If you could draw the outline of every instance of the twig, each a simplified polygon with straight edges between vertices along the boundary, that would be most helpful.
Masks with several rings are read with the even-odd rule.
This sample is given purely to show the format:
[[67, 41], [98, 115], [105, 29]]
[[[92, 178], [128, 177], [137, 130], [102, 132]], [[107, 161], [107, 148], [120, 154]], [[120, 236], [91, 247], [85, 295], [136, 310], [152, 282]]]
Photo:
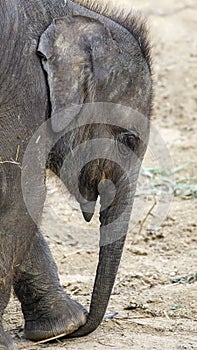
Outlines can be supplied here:
[[24, 350], [24, 348], [27, 350], [27, 349], [31, 350], [35, 350], [39, 349], [39, 350], [41, 349], [37, 347], [36, 343], [33, 343], [29, 345], [26, 345], [24, 342], [21, 346], [19, 345], [20, 346], [16, 349], [23, 350]]
[[130, 320], [145, 319], [150, 319], [154, 318], [153, 316], [145, 315], [136, 315], [138, 316], [134, 315], [136, 316], [122, 317], [117, 317], [113, 319], [113, 321], [115, 320], [124, 321], [126, 322]]
[[18, 161], [20, 150], [20, 145], [17, 146], [16, 157], [15, 156], [16, 163]]
[[49, 338], [35, 343], [35, 345], [39, 345], [44, 344], [51, 341], [56, 340], [57, 340], [64, 337], [68, 335], [67, 333], [63, 333], [63, 334]]
[[97, 340], [97, 343], [102, 345], [106, 347], [114, 347], [114, 345], [104, 343], [99, 340]]
[[148, 211], [146, 215], [142, 221], [140, 225], [139, 231], [138, 234], [140, 235], [144, 226], [144, 225], [146, 222], [148, 218], [152, 213], [153, 210], [157, 204], [157, 201], [155, 195], [154, 198], [154, 202], [150, 209]]
[[[56, 340], [59, 342], [59, 339], [66, 336], [67, 335], [69, 334], [64, 333], [66, 334], [63, 334], [56, 336], [40, 341], [36, 342], [32, 345], [33, 344], [29, 345], [27, 345], [26, 344], [25, 349], [29, 349], [33, 350], [35, 348], [39, 349], [41, 348], [37, 346], [47, 343], [51, 341]], [[20, 350], [24, 349], [24, 343], [21, 348], [20, 346], [19, 349]]]
[[21, 163], [20, 163], [16, 161], [0, 161], [0, 164], [13, 164], [19, 166], [21, 169], [22, 167]]
[[167, 319], [170, 320], [170, 318], [166, 310], [164, 310], [164, 314]]

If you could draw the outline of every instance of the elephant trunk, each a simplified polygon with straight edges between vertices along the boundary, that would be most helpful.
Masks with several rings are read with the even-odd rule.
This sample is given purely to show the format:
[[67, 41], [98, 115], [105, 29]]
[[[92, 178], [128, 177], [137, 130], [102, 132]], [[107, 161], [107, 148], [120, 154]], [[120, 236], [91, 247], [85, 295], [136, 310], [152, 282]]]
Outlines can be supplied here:
[[115, 280], [121, 257], [127, 232], [132, 207], [136, 180], [132, 183], [132, 191], [127, 181], [126, 188], [123, 184], [122, 178], [117, 185], [117, 191], [113, 203], [105, 209], [106, 205], [106, 193], [105, 188], [102, 194], [100, 192], [101, 209], [100, 220], [101, 224], [100, 231], [100, 246], [99, 259], [90, 308], [90, 310], [86, 324], [69, 336], [74, 337], [84, 336], [94, 331], [101, 322], [105, 314]]
[[[88, 319], [86, 324], [70, 336], [74, 337], [84, 336], [94, 331], [99, 325], [104, 317], [105, 313], [112, 290], [114, 283], [117, 271], [121, 257], [125, 239], [125, 235], [121, 239], [113, 243], [109, 246], [104, 246], [100, 248], [99, 259], [94, 287]], [[113, 264], [111, 261], [113, 255]]]

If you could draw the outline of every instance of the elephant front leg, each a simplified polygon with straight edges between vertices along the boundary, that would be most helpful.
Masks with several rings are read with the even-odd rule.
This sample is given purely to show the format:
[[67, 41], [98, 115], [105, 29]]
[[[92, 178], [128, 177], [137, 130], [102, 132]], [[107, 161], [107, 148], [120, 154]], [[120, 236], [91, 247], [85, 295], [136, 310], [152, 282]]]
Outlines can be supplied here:
[[31, 340], [40, 340], [63, 334], [69, 334], [86, 323], [87, 315], [87, 311], [78, 303], [70, 299], [66, 294], [60, 284], [56, 265], [46, 242], [39, 232], [32, 243], [31, 249], [27, 259], [20, 268], [18, 267], [15, 274], [14, 289], [17, 296], [21, 303], [25, 321], [25, 337]]
[[[6, 307], [9, 300], [10, 295], [11, 283], [10, 278], [6, 276], [7, 277], [0, 278], [0, 350], [17, 350], [17, 346], [15, 345], [13, 340], [10, 335], [6, 332], [4, 331], [2, 323], [2, 318], [5, 307]], [[1, 273], [0, 275], [1, 277]]]
[[0, 350], [17, 350], [17, 346], [16, 345], [13, 341], [10, 335], [5, 332], [2, 325], [2, 323], [0, 320]]

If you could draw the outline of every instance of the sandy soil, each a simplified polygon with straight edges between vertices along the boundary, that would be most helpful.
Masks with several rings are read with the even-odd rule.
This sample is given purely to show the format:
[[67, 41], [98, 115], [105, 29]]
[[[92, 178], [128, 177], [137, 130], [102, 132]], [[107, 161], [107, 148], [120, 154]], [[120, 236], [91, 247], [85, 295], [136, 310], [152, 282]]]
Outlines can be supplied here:
[[[49, 344], [38, 345], [24, 340], [21, 330], [23, 321], [19, 303], [12, 297], [5, 316], [5, 327], [10, 330], [21, 349], [48, 349], [55, 350], [64, 348], [70, 350], [87, 349], [150, 350], [148, 349], [169, 350], [197, 349], [197, 276], [197, 196], [194, 186], [197, 180], [197, 162], [196, 158], [197, 140], [197, 38], [196, 34], [197, 22], [197, 0], [133, 0], [119, 2], [142, 10], [148, 18], [153, 46], [153, 64], [155, 84], [155, 91], [152, 138], [140, 179], [133, 217], [130, 227], [125, 248], [113, 293], [106, 314], [118, 313], [113, 319], [105, 319], [100, 327], [92, 334], [81, 339], [55, 341]], [[98, 254], [98, 214], [91, 223], [86, 225], [78, 208], [67, 196], [61, 184], [49, 173], [48, 184], [48, 195], [45, 208], [42, 228], [53, 252], [58, 266], [62, 282], [69, 295], [88, 307], [90, 300]], [[172, 176], [153, 176], [154, 171], [148, 167], [166, 169], [167, 162], [169, 168], [176, 170]], [[168, 194], [162, 195], [161, 188], [169, 186]], [[169, 194], [170, 190], [177, 195]], [[167, 160], [162, 154], [167, 154]], [[161, 152], [161, 146], [165, 151]]]

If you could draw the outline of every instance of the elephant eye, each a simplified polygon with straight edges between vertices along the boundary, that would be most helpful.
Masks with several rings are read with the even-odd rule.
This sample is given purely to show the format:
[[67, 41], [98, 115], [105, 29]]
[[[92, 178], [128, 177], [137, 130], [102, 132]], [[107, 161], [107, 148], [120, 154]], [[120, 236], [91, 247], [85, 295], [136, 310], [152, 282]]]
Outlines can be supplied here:
[[38, 56], [44, 61], [48, 60], [47, 59], [47, 58], [41, 51], [37, 51]]
[[133, 132], [121, 132], [118, 136], [117, 138], [119, 150], [121, 153], [125, 155], [129, 153], [130, 149], [132, 151], [135, 151], [139, 143], [140, 139], [138, 134]]

